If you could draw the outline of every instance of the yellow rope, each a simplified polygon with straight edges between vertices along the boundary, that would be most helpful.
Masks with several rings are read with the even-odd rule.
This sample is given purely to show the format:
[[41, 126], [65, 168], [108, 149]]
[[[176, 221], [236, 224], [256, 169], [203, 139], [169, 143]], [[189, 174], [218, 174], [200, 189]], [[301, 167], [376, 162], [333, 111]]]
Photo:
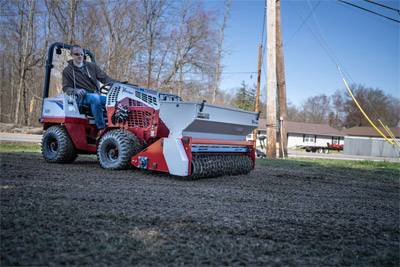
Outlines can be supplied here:
[[378, 133], [379, 133], [392, 145], [394, 145], [393, 142], [392, 142], [378, 129], [365, 113], [353, 95], [344, 78], [342, 78], [343, 81], [353, 100], [356, 104], [362, 113], [369, 122], [375, 129]]
[[388, 126], [384, 125], [382, 121], [379, 118], [378, 120], [382, 126], [386, 131], [389, 135], [399, 148], [400, 148], [400, 145], [396, 138], [391, 131]]

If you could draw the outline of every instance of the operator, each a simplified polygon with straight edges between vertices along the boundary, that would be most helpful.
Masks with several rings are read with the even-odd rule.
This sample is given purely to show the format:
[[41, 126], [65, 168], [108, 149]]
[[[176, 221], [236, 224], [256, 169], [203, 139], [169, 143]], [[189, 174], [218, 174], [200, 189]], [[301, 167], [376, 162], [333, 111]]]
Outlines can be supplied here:
[[83, 100], [83, 104], [90, 104], [92, 113], [94, 117], [96, 125], [99, 130], [104, 130], [105, 126], [105, 123], [103, 115], [102, 106], [106, 104], [106, 96], [100, 95], [97, 83], [99, 81], [104, 84], [117, 81], [111, 78], [93, 62], [88, 62], [83, 59], [84, 54], [82, 48], [78, 45], [73, 45], [70, 49], [72, 60], [68, 60], [68, 66], [63, 69], [62, 76], [63, 93], [78, 95], [77, 103], [81, 104]]

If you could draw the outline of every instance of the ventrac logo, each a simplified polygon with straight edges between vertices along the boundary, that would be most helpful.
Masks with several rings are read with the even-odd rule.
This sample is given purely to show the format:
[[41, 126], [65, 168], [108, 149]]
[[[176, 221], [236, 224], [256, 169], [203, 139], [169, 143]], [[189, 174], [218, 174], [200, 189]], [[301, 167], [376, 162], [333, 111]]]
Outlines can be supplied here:
[[63, 111], [63, 101], [61, 100], [51, 100], [48, 102], [53, 103], [57, 104]]
[[122, 93], [126, 93], [125, 92], [133, 95], [133, 92], [129, 90], [126, 89], [128, 88], [123, 88]]

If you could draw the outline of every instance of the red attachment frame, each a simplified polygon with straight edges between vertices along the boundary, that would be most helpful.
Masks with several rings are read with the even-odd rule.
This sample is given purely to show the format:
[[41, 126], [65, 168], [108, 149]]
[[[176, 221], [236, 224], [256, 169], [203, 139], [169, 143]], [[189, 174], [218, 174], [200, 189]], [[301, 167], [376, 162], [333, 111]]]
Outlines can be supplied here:
[[136, 155], [132, 157], [131, 162], [134, 166], [139, 168], [141, 167], [139, 167], [141, 163], [139, 157], [143, 157], [147, 158], [147, 168], [145, 169], [160, 171], [165, 172], [169, 172], [169, 170], [163, 154], [163, 142], [164, 138], [161, 138], [156, 142], [146, 148]]

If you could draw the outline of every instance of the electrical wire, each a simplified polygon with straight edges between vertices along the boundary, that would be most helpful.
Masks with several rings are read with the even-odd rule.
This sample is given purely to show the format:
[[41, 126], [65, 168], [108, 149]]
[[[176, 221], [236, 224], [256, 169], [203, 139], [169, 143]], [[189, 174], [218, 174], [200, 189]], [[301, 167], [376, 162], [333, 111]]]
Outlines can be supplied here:
[[346, 4], [363, 10], [374, 14], [385, 18], [391, 20], [395, 22], [400, 23], [400, 21], [386, 16], [370, 10], [356, 5], [345, 1], [343, 0], [338, 0], [338, 1]]
[[364, 16], [369, 17], [369, 18], [374, 20], [380, 23], [383, 23], [387, 25], [396, 29], [398, 29], [398, 26], [395, 24], [394, 24], [388, 20], [383, 20], [378, 17], [366, 12], [361, 11], [363, 10], [356, 9], [350, 6], [345, 4], [338, 1], [334, 1], [339, 5], [341, 5], [341, 6], [358, 13]]
[[[341, 65], [339, 61], [334, 61], [341, 76], [342, 76], [342, 80], [344, 83], [350, 95], [357, 106], [361, 112], [376, 131], [382, 135], [393, 147], [394, 143], [389, 140], [374, 124], [360, 106], [354, 96], [346, 82], [344, 75], [340, 69], [340, 65]], [[313, 15], [320, 32], [320, 34], [326, 45], [332, 54], [330, 55], [331, 59], [336, 59], [336, 58], [330, 48], [322, 32], [320, 25], [316, 16], [314, 12], [313, 11]], [[369, 102], [368, 99], [366, 99], [372, 108], [373, 111], [377, 116], [379, 120], [379, 116], [373, 107]], [[313, 10], [309, 1], [310, 0], [307, 0], [309, 4], [311, 10]], [[323, 50], [327, 51], [326, 49]]]
[[264, 14], [263, 23], [261, 39], [261, 43], [263, 43], [264, 39], [265, 22], [266, 20], [266, 9], [267, 7], [266, 0], [265, 0], [264, 9]]
[[399, 14], [400, 16], [400, 10], [390, 7], [387, 6], [370, 0], [363, 0], [365, 1], [379, 6], [392, 10], [397, 11]]
[[[329, 53], [331, 53], [331, 59], [333, 59], [337, 67], [340, 74], [343, 75], [342, 68], [343, 70], [350, 81], [354, 84], [354, 82], [350, 75], [345, 69], [344, 67], [337, 58], [328, 44], [320, 26], [319, 22], [314, 12], [312, 12], [317, 25], [319, 30], [320, 36], [321, 34], [322, 39], [329, 50]], [[372, 111], [379, 120], [379, 116], [380, 117], [373, 106], [367, 98], [366, 100], [367, 104], [369, 105]], [[309, 0], [308, 1], [311, 11], [311, 5], [309, 1]]]
[[302, 23], [298, 28], [292, 35], [289, 39], [289, 40], [284, 43], [283, 46], [287, 45], [294, 37], [297, 34], [307, 21], [308, 19], [313, 13], [317, 8], [321, 2], [323, 0], [320, 0], [314, 7], [312, 12], [304, 19]]

